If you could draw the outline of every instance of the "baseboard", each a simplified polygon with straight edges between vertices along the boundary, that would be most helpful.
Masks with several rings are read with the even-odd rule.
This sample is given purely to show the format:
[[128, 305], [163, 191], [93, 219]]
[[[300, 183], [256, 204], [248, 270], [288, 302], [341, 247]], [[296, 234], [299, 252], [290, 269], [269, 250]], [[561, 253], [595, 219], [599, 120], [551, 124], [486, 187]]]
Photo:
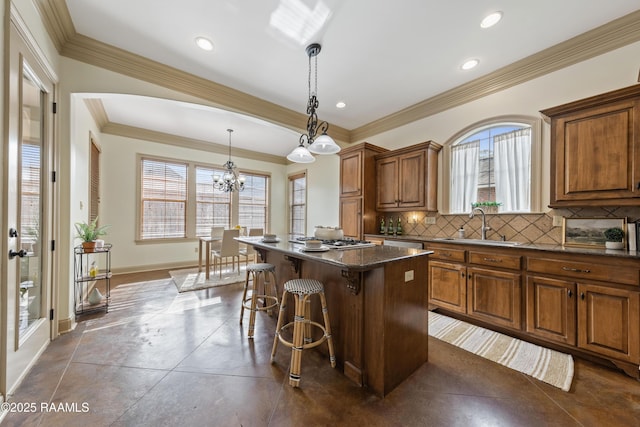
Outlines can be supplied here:
[[63, 334], [68, 333], [74, 330], [76, 324], [73, 318], [65, 318], [67, 319], [62, 319], [58, 321], [58, 332], [59, 334]]
[[137, 266], [131, 266], [119, 268], [112, 268], [112, 274], [116, 275], [125, 274], [138, 273], [142, 273], [151, 271], [166, 270], [172, 270], [190, 268], [197, 267], [197, 265], [192, 262], [178, 262], [176, 263], [166, 263], [149, 265]]

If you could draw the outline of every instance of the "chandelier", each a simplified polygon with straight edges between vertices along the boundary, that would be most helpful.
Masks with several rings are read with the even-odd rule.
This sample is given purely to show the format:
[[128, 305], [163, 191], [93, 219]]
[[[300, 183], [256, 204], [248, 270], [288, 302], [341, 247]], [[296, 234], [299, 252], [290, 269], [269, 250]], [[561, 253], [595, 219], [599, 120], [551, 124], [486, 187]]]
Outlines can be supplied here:
[[[310, 163], [315, 161], [315, 157], [310, 153], [319, 154], [334, 154], [340, 151], [340, 147], [335, 142], [327, 133], [329, 125], [326, 121], [318, 122], [316, 111], [319, 105], [317, 97], [317, 56], [321, 49], [321, 44], [315, 43], [308, 46], [306, 50], [309, 60], [308, 89], [308, 93], [307, 114], [309, 115], [307, 123], [307, 134], [300, 135], [299, 145], [287, 157], [288, 160], [297, 163]], [[312, 57], [315, 58], [314, 68], [315, 72], [314, 77], [314, 92], [311, 91]], [[304, 147], [306, 142], [308, 148]]]
[[229, 158], [225, 165], [226, 171], [222, 176], [218, 175], [214, 175], [213, 180], [213, 186], [214, 190], [219, 190], [225, 192], [242, 191], [244, 188], [245, 177], [239, 174], [234, 163], [231, 159], [231, 134], [234, 129], [226, 129], [229, 134]]

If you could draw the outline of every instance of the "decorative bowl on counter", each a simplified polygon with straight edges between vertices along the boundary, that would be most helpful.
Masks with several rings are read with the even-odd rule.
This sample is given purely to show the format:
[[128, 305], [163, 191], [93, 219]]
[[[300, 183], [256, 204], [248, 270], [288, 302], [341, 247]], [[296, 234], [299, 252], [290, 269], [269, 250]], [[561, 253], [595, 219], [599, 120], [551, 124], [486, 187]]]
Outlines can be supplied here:
[[343, 231], [340, 227], [335, 227], [315, 226], [314, 233], [314, 237], [318, 239], [325, 240], [336, 240], [343, 239], [344, 235]]

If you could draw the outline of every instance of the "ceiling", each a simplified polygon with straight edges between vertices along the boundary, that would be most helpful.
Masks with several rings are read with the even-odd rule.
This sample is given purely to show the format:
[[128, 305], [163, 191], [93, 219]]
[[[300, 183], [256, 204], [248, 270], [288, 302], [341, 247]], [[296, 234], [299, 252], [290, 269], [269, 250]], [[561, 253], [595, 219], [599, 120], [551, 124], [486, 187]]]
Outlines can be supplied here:
[[[182, 0], [66, 0], [67, 9], [76, 33], [255, 97], [304, 115], [308, 96], [308, 58], [304, 48], [311, 42], [321, 42], [323, 51], [317, 56], [319, 119], [328, 121], [336, 129], [358, 129], [473, 81], [638, 10], [638, 0], [540, 0], [536, 1], [464, 0], [451, 1], [429, 0], [372, 1], [367, 0]], [[304, 118], [297, 127], [235, 113], [202, 105], [120, 94], [85, 94], [101, 100], [109, 123], [150, 130], [225, 145], [228, 141], [227, 128], [233, 128], [232, 147], [284, 156], [296, 146]], [[276, 10], [303, 13], [315, 12], [326, 19], [302, 41], [286, 35], [282, 29], [310, 30], [314, 26], [311, 18], [283, 16], [287, 26], [269, 24]], [[479, 28], [485, 14], [502, 10], [504, 18], [491, 29]], [[208, 52], [196, 47], [194, 40], [198, 35], [211, 39], [215, 48]], [[461, 64], [469, 58], [479, 59], [479, 66], [467, 72], [460, 69]], [[344, 109], [335, 108], [338, 101], [347, 103]]]

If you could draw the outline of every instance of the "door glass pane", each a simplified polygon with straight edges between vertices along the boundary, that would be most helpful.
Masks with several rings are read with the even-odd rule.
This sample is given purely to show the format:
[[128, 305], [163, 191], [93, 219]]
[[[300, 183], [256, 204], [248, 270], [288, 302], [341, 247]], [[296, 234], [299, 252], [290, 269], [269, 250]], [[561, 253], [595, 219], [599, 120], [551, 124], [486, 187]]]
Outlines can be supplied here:
[[26, 69], [23, 75], [22, 94], [22, 110], [18, 188], [19, 204], [19, 229], [20, 249], [25, 251], [26, 255], [19, 259], [19, 333], [21, 338], [32, 324], [43, 316], [42, 302], [44, 296], [42, 278], [42, 244], [41, 240], [42, 208], [42, 187], [43, 137], [43, 103], [44, 95], [37, 83]]

